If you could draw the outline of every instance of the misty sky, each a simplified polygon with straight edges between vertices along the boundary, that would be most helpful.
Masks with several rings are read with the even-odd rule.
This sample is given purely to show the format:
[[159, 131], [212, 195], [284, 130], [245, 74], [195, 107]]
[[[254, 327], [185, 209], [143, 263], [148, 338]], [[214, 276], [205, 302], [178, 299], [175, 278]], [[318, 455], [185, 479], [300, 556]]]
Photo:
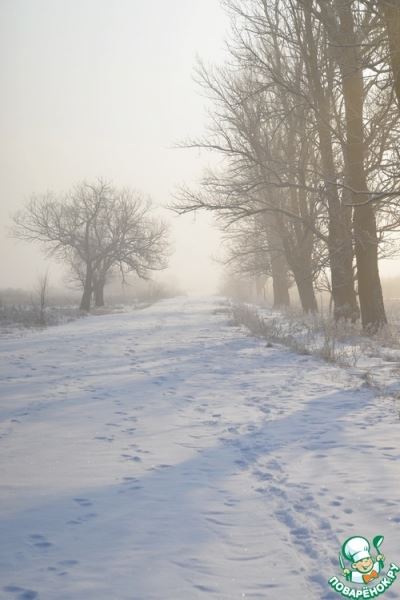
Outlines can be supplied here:
[[[206, 61], [222, 62], [224, 57], [224, 38], [229, 25], [218, 0], [77, 0], [0, 0], [0, 75], [1, 79], [0, 120], [1, 147], [0, 166], [0, 217], [1, 287], [31, 287], [47, 267], [39, 248], [11, 239], [8, 233], [11, 214], [25, 203], [31, 194], [51, 190], [63, 192], [82, 179], [107, 178], [116, 185], [137, 188], [151, 195], [157, 205], [167, 205], [177, 184], [195, 182], [210, 158], [196, 152], [172, 149], [175, 143], [185, 138], [203, 133], [206, 120], [205, 101], [192, 78], [197, 54]], [[175, 249], [168, 275], [190, 291], [214, 292], [219, 280], [219, 269], [210, 257], [220, 255], [217, 232], [206, 215], [177, 217], [167, 213], [172, 223]], [[398, 259], [380, 265], [383, 275], [400, 275], [400, 263]], [[62, 281], [60, 267], [54, 263], [49, 270], [52, 282]]]
[[[188, 136], [202, 133], [206, 121], [205, 102], [193, 80], [193, 71], [197, 55], [208, 61], [222, 61], [227, 20], [217, 0], [154, 0], [148, 3], [141, 0], [0, 0], [0, 72], [2, 93], [0, 102], [1, 154], [0, 160], [1, 274], [0, 287], [31, 287], [46, 267], [39, 249], [25, 243], [12, 240], [8, 234], [11, 213], [24, 205], [31, 194], [49, 190], [64, 191], [80, 180], [105, 177], [116, 185], [138, 188], [151, 195], [156, 204], [167, 204], [176, 185], [195, 182], [209, 159], [191, 151], [171, 149], [174, 143]], [[209, 257], [218, 254], [218, 235], [207, 216], [174, 217], [170, 212], [167, 216], [173, 223], [173, 233], [176, 252], [171, 262], [171, 275], [192, 291], [214, 291], [219, 270]], [[49, 270], [53, 281], [59, 279], [60, 267], [53, 264]]]

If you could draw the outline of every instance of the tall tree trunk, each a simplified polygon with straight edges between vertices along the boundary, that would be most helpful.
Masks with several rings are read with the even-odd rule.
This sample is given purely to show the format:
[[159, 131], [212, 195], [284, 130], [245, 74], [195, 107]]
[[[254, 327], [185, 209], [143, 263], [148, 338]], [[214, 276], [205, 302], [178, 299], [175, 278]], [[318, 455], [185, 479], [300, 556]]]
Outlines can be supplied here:
[[279, 225], [274, 213], [265, 218], [265, 224], [268, 240], [273, 290], [273, 308], [279, 309], [280, 308], [290, 307], [289, 284], [288, 273], [289, 269], [285, 254], [284, 246], [278, 230]]
[[80, 305], [80, 310], [86, 312], [90, 312], [93, 283], [93, 274], [91, 262], [89, 261], [86, 266], [86, 272], [83, 293]]
[[359, 317], [360, 312], [358, 307], [357, 298], [354, 286], [353, 265], [353, 249], [351, 231], [351, 209], [342, 205], [339, 198], [336, 185], [332, 183], [335, 179], [332, 147], [330, 140], [325, 140], [322, 134], [320, 147], [325, 177], [325, 186], [327, 195], [329, 220], [328, 227], [328, 247], [331, 276], [332, 296], [334, 307], [334, 320], [349, 319], [354, 323]]
[[311, 232], [307, 231], [303, 238], [303, 245], [293, 243], [290, 233], [282, 238], [282, 242], [285, 249], [285, 253], [288, 265], [293, 274], [298, 292], [302, 308], [305, 313], [318, 313], [318, 306], [314, 290], [314, 281], [312, 264], [313, 236]]
[[[345, 229], [345, 225], [333, 220], [329, 225], [329, 242], [328, 247], [330, 264], [332, 292], [333, 310], [334, 319], [337, 321], [341, 319], [350, 320], [354, 323], [359, 319], [360, 312], [354, 287], [353, 264], [353, 250], [350, 236], [349, 244], [341, 235]], [[341, 226], [340, 235], [336, 237], [337, 228]]]
[[102, 279], [98, 279], [95, 281], [94, 288], [94, 298], [95, 306], [98, 307], [103, 307], [104, 305], [104, 289], [105, 283]]
[[271, 252], [271, 266], [273, 289], [273, 308], [277, 309], [291, 306], [290, 305], [290, 301], [288, 279], [288, 268], [284, 253]]
[[378, 243], [374, 208], [369, 201], [367, 181], [364, 166], [364, 155], [365, 149], [363, 119], [363, 105], [364, 99], [363, 76], [355, 32], [352, 8], [352, 3], [347, 0], [335, 0], [339, 18], [340, 65], [345, 109], [347, 138], [345, 158], [347, 181], [351, 191], [351, 197], [354, 208], [353, 225], [354, 231], [358, 286], [362, 325], [366, 332], [374, 332], [387, 322], [385, 312], [378, 265]]
[[318, 306], [314, 290], [314, 277], [313, 272], [312, 259], [314, 244], [314, 236], [307, 226], [300, 228], [298, 222], [292, 223], [288, 222], [285, 224], [284, 219], [277, 219], [276, 220], [277, 227], [280, 234], [281, 243], [284, 249], [285, 262], [288, 266], [293, 274], [299, 295], [302, 308], [305, 313], [314, 313], [318, 312]]
[[353, 251], [351, 231], [351, 210], [341, 202], [336, 183], [336, 170], [333, 149], [330, 112], [331, 100], [331, 87], [328, 82], [324, 89], [318, 67], [318, 51], [312, 19], [312, 0], [303, 3], [305, 19], [305, 54], [307, 58], [305, 63], [315, 106], [315, 115], [319, 140], [319, 146], [326, 193], [329, 219], [327, 244], [328, 248], [331, 274], [332, 297], [334, 305], [334, 320], [349, 319], [354, 322], [359, 318], [359, 310], [354, 286], [353, 267]]
[[302, 308], [304, 313], [318, 313], [318, 306], [314, 290], [312, 272], [306, 265], [296, 265], [293, 270], [293, 273], [298, 291]]
[[400, 106], [400, 5], [399, 0], [379, 0], [378, 4], [379, 10], [382, 16], [389, 43], [390, 55], [390, 60], [394, 81], [394, 85], [398, 101]]

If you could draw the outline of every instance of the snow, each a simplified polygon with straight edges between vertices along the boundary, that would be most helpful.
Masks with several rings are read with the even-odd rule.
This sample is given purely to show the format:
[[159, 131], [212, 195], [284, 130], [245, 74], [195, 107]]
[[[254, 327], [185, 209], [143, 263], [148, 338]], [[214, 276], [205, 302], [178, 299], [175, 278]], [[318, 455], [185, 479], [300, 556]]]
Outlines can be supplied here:
[[[388, 563], [400, 561], [399, 419], [392, 398], [379, 396], [351, 371], [288, 350], [247, 335], [243, 329], [230, 326], [229, 316], [221, 311], [221, 298], [168, 299], [144, 310], [95, 316], [35, 333], [4, 336], [0, 342], [1, 355], [0, 452], [0, 598], [7, 600], [122, 600], [263, 599], [300, 598], [306, 600], [338, 598], [326, 582], [334, 575], [340, 576], [337, 553], [346, 537], [385, 535], [382, 549]], [[400, 598], [400, 582], [395, 582], [385, 598]]]

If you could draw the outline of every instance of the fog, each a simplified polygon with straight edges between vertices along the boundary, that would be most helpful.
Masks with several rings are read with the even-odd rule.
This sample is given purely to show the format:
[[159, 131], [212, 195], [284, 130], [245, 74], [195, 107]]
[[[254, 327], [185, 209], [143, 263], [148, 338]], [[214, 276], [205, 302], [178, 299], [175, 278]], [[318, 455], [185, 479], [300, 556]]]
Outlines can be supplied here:
[[[14, 240], [10, 235], [10, 216], [34, 194], [52, 190], [62, 193], [79, 181], [103, 177], [116, 185], [137, 188], [150, 195], [157, 206], [162, 207], [170, 202], [177, 185], [195, 182], [209, 158], [195, 152], [175, 149], [174, 145], [188, 136], [202, 133], [205, 122], [205, 100], [199, 93], [192, 76], [197, 55], [207, 61], [222, 59], [227, 22], [217, 0], [191, 2], [176, 0], [147, 3], [136, 0], [84, 0], [80, 1], [58, 0], [3, 0], [0, 6], [0, 70], [2, 94], [0, 111], [1, 147], [0, 167], [2, 287], [30, 287], [40, 273], [49, 267], [52, 283], [62, 283], [64, 270], [59, 264], [46, 261], [39, 247]], [[162, 274], [163, 280], [173, 279], [189, 292], [214, 292], [219, 281], [219, 268], [212, 259], [219, 254], [219, 238], [210, 218], [202, 214], [178, 217], [164, 210], [162, 216], [171, 222], [174, 251], [168, 271]]]
[[[207, 122], [207, 103], [194, 80], [194, 68], [198, 56], [206, 62], [223, 63], [228, 20], [218, 0], [195, 2], [179, 1], [144, 3], [137, 0], [86, 0], [71, 2], [64, 0], [3, 0], [0, 6], [0, 74], [3, 93], [0, 102], [0, 126], [2, 141], [0, 154], [1, 287], [20, 287], [29, 289], [43, 272], [49, 268], [52, 284], [64, 285], [66, 273], [61, 265], [45, 258], [39, 246], [14, 240], [10, 234], [11, 215], [25, 204], [31, 195], [51, 190], [62, 193], [78, 182], [103, 177], [118, 186], [137, 188], [150, 195], [163, 217], [170, 222], [174, 252], [168, 270], [159, 275], [163, 281], [173, 281], [189, 292], [214, 292], [219, 286], [221, 268], [214, 259], [221, 256], [220, 237], [211, 216], [199, 213], [180, 217], [162, 208], [172, 201], [173, 194], [181, 183], [194, 184], [212, 157], [196, 151], [176, 149], [176, 144], [189, 136], [202, 135]], [[392, 277], [400, 275], [398, 258], [380, 262], [381, 276]]]
[[[400, 1], [307, 0], [0, 0], [0, 256], [0, 600], [210, 600], [303, 598], [376, 597], [399, 583], [399, 499], [400, 339], [400, 62]], [[54, 253], [51, 258], [35, 242], [39, 239]]]

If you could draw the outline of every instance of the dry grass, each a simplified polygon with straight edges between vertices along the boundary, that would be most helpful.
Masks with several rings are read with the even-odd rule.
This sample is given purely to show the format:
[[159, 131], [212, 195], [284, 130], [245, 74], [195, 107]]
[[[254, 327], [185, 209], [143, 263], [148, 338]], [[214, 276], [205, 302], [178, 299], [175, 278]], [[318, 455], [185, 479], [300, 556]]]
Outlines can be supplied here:
[[335, 323], [331, 318], [317, 315], [307, 316], [292, 310], [282, 313], [273, 312], [247, 304], [237, 304], [232, 306], [232, 315], [233, 323], [237, 325], [245, 325], [253, 334], [264, 338], [271, 342], [281, 344], [298, 353], [313, 355], [329, 362], [349, 367], [356, 367], [361, 358], [378, 358], [384, 361], [395, 363], [400, 360], [400, 320], [397, 315], [391, 315], [391, 321], [389, 325], [383, 328], [375, 336], [367, 337], [362, 335], [360, 326], [342, 322]]
[[68, 322], [74, 320], [80, 316], [79, 310], [72, 307], [47, 307], [42, 315], [39, 307], [32, 304], [2, 304], [0, 307], [0, 331], [4, 333], [16, 328], [42, 328]]

